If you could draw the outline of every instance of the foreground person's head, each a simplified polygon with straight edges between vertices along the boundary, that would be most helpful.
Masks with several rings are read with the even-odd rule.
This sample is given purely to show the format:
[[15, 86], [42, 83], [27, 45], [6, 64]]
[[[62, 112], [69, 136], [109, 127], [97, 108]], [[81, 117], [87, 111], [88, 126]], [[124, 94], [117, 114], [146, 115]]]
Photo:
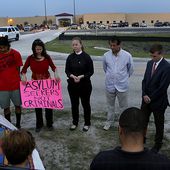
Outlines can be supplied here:
[[[146, 120], [144, 115], [142, 111], [139, 109], [135, 107], [133, 107], [126, 109], [121, 115], [119, 121], [119, 133], [121, 144], [128, 147], [129, 146], [131, 145], [136, 146], [134, 145], [143, 147], [143, 142], [146, 131]], [[126, 148], [126, 149], [127, 150], [129, 148]]]
[[20, 130], [16, 130], [12, 131], [8, 134], [3, 137], [2, 140], [2, 148], [3, 152], [7, 159], [9, 163], [10, 164], [14, 166], [23, 167], [25, 167], [27, 163], [28, 156], [30, 156], [35, 147], [35, 143], [34, 139], [30, 133], [22, 129]]

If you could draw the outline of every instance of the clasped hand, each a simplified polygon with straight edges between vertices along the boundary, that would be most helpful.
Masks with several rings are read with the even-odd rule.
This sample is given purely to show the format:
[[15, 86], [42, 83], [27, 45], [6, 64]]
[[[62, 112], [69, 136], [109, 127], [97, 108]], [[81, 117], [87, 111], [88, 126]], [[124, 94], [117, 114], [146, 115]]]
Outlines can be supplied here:
[[151, 98], [150, 100], [149, 96], [145, 95], [144, 97], [143, 95], [144, 102], [148, 104], [151, 102]]
[[73, 78], [75, 83], [79, 83], [82, 77], [83, 79], [84, 75], [82, 75], [76, 76], [72, 74], [71, 73], [70, 77]]

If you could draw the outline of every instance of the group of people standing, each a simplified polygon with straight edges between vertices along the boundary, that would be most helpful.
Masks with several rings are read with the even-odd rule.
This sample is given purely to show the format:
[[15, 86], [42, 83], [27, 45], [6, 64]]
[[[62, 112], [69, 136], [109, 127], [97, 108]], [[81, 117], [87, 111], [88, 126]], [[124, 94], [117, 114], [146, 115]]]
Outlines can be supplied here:
[[[36, 39], [32, 44], [32, 50], [33, 54], [28, 57], [20, 73], [20, 67], [23, 65], [21, 55], [19, 52], [11, 48], [10, 49], [10, 44], [7, 38], [1, 36], [0, 41], [0, 78], [1, 76], [0, 83], [0, 105], [3, 110], [4, 108], [4, 115], [7, 120], [11, 122], [11, 118], [10, 101], [12, 101], [15, 107], [16, 119], [16, 126], [17, 128], [21, 128], [21, 108], [20, 85], [20, 81], [26, 82], [27, 80], [26, 75], [27, 69], [29, 66], [32, 72], [32, 80], [39, 80], [46, 79], [50, 78], [49, 67], [51, 67], [51, 68], [54, 73], [54, 78], [58, 79], [59, 81], [59, 77], [55, 66], [50, 56], [47, 54], [44, 43], [39, 39]], [[36, 117], [36, 132], [39, 132], [43, 126], [42, 108], [37, 108], [35, 109]], [[52, 127], [53, 121], [53, 113], [52, 109], [45, 109], [45, 114], [48, 130], [52, 130], [53, 126]]]
[[[106, 86], [106, 95], [108, 107], [107, 120], [105, 126], [102, 128], [105, 130], [109, 130], [110, 126], [114, 125], [115, 111], [115, 101], [116, 97], [117, 97], [122, 115], [121, 113], [119, 120], [118, 133], [120, 141], [120, 146], [118, 146], [113, 149], [99, 152], [92, 161], [90, 166], [90, 170], [113, 170], [111, 169], [120, 170], [130, 169], [133, 170], [144, 170], [142, 169], [150, 170], [152, 169], [157, 170], [170, 170], [170, 160], [164, 155], [158, 153], [161, 148], [163, 143], [164, 129], [165, 111], [169, 104], [167, 90], [169, 86], [170, 82], [170, 64], [164, 59], [163, 54], [163, 47], [159, 44], [155, 44], [151, 46], [150, 50], [151, 60], [147, 64], [143, 80], [142, 81], [142, 98], [141, 109], [134, 107], [128, 108], [127, 96], [128, 92], [128, 78], [132, 75], [133, 71], [133, 63], [132, 56], [126, 51], [121, 48], [121, 43], [118, 37], [114, 37], [108, 41], [111, 49], [111, 50], [104, 54], [103, 64], [103, 68], [105, 72], [106, 76], [105, 84]], [[146, 138], [147, 128], [151, 114], [153, 113], [156, 130], [155, 139], [155, 144], [150, 150], [143, 145], [146, 143]]]
[[[12, 101], [15, 107], [16, 119], [16, 127], [21, 128], [20, 122], [21, 118], [21, 103], [19, 87], [20, 79], [20, 75], [21, 73], [21, 79], [23, 83], [27, 81], [26, 73], [29, 66], [32, 73], [32, 80], [39, 80], [52, 78], [50, 77], [49, 66], [54, 73], [54, 77], [57, 81], [61, 81], [57, 69], [50, 56], [47, 54], [44, 43], [39, 39], [34, 40], [32, 44], [32, 54], [27, 59], [20, 73], [20, 68], [23, 65], [20, 53], [15, 50], [10, 48], [10, 42], [5, 38], [1, 36], [0, 41], [0, 105], [3, 110], [4, 108], [4, 115], [7, 120], [11, 121], [10, 117], [11, 113], [10, 108], [10, 100]], [[156, 152], [158, 152], [162, 145], [164, 129], [164, 114], [166, 109], [169, 104], [168, 99], [167, 90], [170, 83], [170, 65], [163, 57], [163, 47], [159, 44], [155, 44], [151, 47], [150, 51], [152, 59], [148, 62], [142, 83], [142, 103], [141, 108], [146, 118], [146, 123], [148, 124], [151, 113], [153, 112], [156, 127], [155, 144], [152, 149]], [[79, 99], [80, 99], [83, 107], [84, 115], [84, 122], [83, 131], [88, 131], [91, 124], [91, 113], [90, 98], [92, 90], [92, 86], [90, 78], [94, 73], [93, 62], [91, 58], [85, 51], [81, 40], [78, 36], [72, 39], [72, 46], [73, 52], [67, 57], [65, 68], [65, 72], [68, 78], [67, 80], [68, 84], [68, 91], [71, 103], [72, 121], [70, 128], [70, 130], [74, 130], [77, 128], [79, 121]], [[122, 48], [120, 40], [116, 35], [109, 40], [110, 50], [104, 54], [103, 61], [103, 67], [106, 77], [105, 81], [108, 110], [106, 123], [103, 128], [105, 130], [109, 130], [110, 126], [114, 125], [115, 109], [115, 100], [118, 99], [121, 112], [128, 108], [128, 91], [129, 85], [128, 80], [134, 71], [133, 60], [131, 54], [123, 49]], [[36, 118], [36, 132], [40, 131], [44, 125], [43, 121], [42, 108], [35, 108]], [[53, 130], [53, 110], [46, 108], [45, 111], [46, 122], [49, 130]]]
[[[11, 122], [11, 118], [10, 103], [12, 101], [15, 107], [16, 119], [16, 127], [21, 129], [21, 108], [20, 85], [20, 79], [24, 84], [27, 80], [26, 72], [29, 67], [32, 73], [31, 80], [39, 80], [52, 78], [50, 77], [49, 66], [54, 73], [54, 77], [57, 81], [61, 81], [60, 80], [57, 69], [51, 58], [46, 51], [45, 44], [39, 39], [34, 40], [32, 44], [32, 54], [27, 58], [25, 64], [20, 72], [20, 67], [23, 65], [21, 55], [19, 52], [11, 48], [9, 41], [4, 37], [0, 37], [0, 76], [0, 105], [3, 110], [4, 108], [4, 115], [7, 120]], [[66, 66], [65, 71], [68, 77], [68, 90], [71, 102], [72, 117], [73, 119], [72, 124], [69, 130], [75, 130], [78, 125], [79, 119], [79, 99], [81, 99], [82, 104], [84, 111], [84, 118], [85, 122], [84, 124], [83, 131], [88, 131], [91, 124], [90, 120], [91, 116], [90, 96], [92, 91], [92, 85], [90, 79], [94, 72], [93, 62], [90, 56], [85, 52], [81, 39], [76, 36], [72, 41], [73, 53], [69, 55], [66, 62]], [[36, 126], [35, 131], [39, 133], [44, 125], [42, 112], [42, 108], [35, 108], [36, 118]], [[45, 115], [47, 128], [50, 130], [53, 130], [53, 110], [45, 107]]]
[[[148, 127], [149, 119], [152, 113], [153, 113], [156, 130], [155, 139], [155, 143], [153, 147], [152, 146], [152, 151], [157, 152], [159, 151], [163, 143], [164, 128], [165, 110], [169, 104], [167, 90], [169, 86], [170, 82], [170, 64], [164, 59], [163, 54], [163, 49], [162, 45], [158, 44], [153, 44], [150, 49], [151, 60], [147, 64], [143, 80], [142, 81], [142, 98], [141, 109], [146, 118], [145, 120]], [[115, 36], [110, 39], [109, 43], [111, 50], [104, 54], [103, 64], [103, 68], [105, 72], [106, 76], [105, 84], [106, 86], [106, 95], [108, 107], [107, 120], [105, 126], [102, 128], [105, 130], [109, 130], [110, 126], [114, 125], [115, 109], [115, 100], [117, 96], [120, 108], [120, 114], [128, 107], [128, 79], [132, 74], [134, 70], [133, 67], [133, 60], [131, 54], [121, 48], [121, 42], [119, 38]], [[144, 142], [146, 142], [146, 133], [144, 137]]]

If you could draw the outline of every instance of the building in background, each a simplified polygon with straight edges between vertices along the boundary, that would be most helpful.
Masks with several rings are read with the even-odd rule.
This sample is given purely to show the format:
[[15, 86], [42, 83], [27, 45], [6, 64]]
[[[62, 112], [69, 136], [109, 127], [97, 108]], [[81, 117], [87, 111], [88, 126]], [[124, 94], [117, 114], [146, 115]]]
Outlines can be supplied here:
[[106, 24], [108, 25], [113, 23], [117, 23], [128, 22], [130, 26], [133, 23], [137, 23], [135, 22], [141, 23], [145, 23], [149, 26], [153, 26], [156, 22], [170, 22], [170, 13], [100, 13], [98, 14], [84, 14], [82, 17], [83, 23], [86, 24], [92, 23], [101, 24]]
[[72, 14], [64, 13], [60, 13], [62, 14], [55, 15], [56, 19], [56, 24], [61, 27], [65, 27], [70, 26], [73, 22], [73, 15]]
[[[94, 14], [88, 14], [76, 15], [76, 23], [73, 24], [87, 24], [91, 23], [100, 24], [103, 24], [108, 25], [114, 23], [128, 22], [130, 26], [131, 25], [136, 22], [141, 23], [145, 23], [149, 26], [153, 26], [156, 22], [170, 22], [170, 13], [98, 13]], [[57, 14], [54, 16], [47, 16], [47, 24], [50, 25], [56, 24], [59, 26], [67, 26], [74, 23], [73, 22], [73, 16], [72, 14], [64, 13], [60, 13], [62, 14]], [[13, 17], [15, 18], [10, 17], [12, 20], [13, 25], [14, 25], [20, 24], [25, 25], [25, 23], [36, 25], [34, 24], [40, 25], [44, 23], [44, 16], [37, 16], [33, 17]], [[7, 17], [2, 17], [4, 18], [0, 18], [0, 26], [12, 25], [9, 22], [9, 18]]]

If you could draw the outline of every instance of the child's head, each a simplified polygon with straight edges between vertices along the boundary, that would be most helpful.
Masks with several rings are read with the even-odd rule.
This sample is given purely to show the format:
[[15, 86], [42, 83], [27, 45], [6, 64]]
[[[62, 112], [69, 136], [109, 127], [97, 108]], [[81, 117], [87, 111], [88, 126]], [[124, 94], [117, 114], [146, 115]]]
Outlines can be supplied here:
[[35, 142], [33, 137], [30, 132], [24, 131], [26, 130], [20, 129], [22, 130], [16, 130], [12, 131], [8, 134], [5, 135], [2, 139], [2, 148], [3, 152], [7, 159], [9, 163], [13, 165], [17, 165], [23, 163], [27, 160], [28, 156], [32, 154], [32, 152], [35, 147]]

